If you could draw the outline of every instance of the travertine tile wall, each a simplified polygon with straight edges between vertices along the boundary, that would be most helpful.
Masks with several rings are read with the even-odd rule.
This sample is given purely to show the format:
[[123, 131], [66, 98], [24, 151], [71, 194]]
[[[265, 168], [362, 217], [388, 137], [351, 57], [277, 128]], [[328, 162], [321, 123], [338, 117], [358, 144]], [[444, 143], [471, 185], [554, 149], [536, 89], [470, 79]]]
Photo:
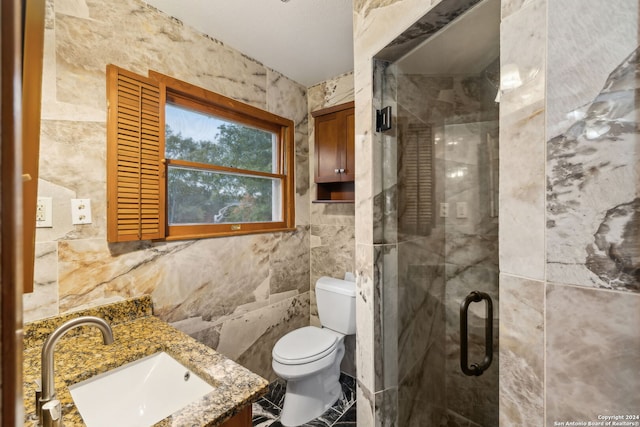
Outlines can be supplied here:
[[[35, 293], [24, 296], [24, 314], [27, 321], [131, 296], [152, 294], [155, 314], [267, 378], [274, 378], [271, 368], [271, 350], [276, 340], [291, 329], [309, 324], [310, 277], [310, 242], [308, 137], [306, 88], [219, 42], [203, 35], [138, 0], [93, 1], [51, 0], [47, 2], [39, 195], [53, 197], [54, 228], [37, 230]], [[144, 75], [151, 69], [184, 80], [294, 120], [296, 127], [296, 232], [165, 243], [142, 242], [111, 244], [106, 243], [105, 169], [106, 131], [105, 67], [109, 62]], [[94, 223], [82, 226], [71, 226], [69, 198], [91, 198]]]
[[[343, 278], [346, 272], [354, 272], [355, 264], [354, 256], [355, 250], [355, 228], [354, 205], [350, 203], [344, 204], [312, 203], [310, 207], [310, 254], [311, 302], [310, 306], [311, 316], [311, 324], [318, 326], [319, 322], [315, 297], [315, 284], [319, 277], [324, 276]], [[315, 167], [315, 147], [314, 120], [310, 113], [321, 109], [349, 102], [354, 100], [353, 85], [353, 73], [347, 73], [308, 88], [307, 94], [308, 100], [309, 140], [309, 195], [312, 201], [316, 199], [316, 185], [313, 179]], [[342, 365], [342, 371], [355, 376], [355, 336], [345, 338], [346, 351]]]
[[[500, 106], [500, 409], [500, 426], [551, 426], [570, 421], [587, 423], [605, 415], [637, 414], [640, 407], [640, 336], [635, 325], [640, 323], [640, 280], [638, 276], [640, 197], [638, 134], [638, 3], [634, 0], [618, 0], [614, 2], [543, 0], [502, 0], [501, 63], [517, 65], [524, 84], [517, 89], [503, 91]], [[364, 425], [394, 425], [396, 389], [383, 380], [386, 350], [378, 335], [386, 320], [389, 301], [381, 301], [388, 284], [393, 289], [397, 274], [380, 268], [394, 264], [380, 259], [395, 256], [379, 244], [377, 198], [384, 193], [382, 143], [372, 134], [376, 87], [372, 77], [372, 57], [432, 8], [449, 2], [454, 8], [460, 1], [401, 1], [363, 0], [354, 2], [357, 182], [356, 201], [356, 259], [358, 275], [358, 420]]]

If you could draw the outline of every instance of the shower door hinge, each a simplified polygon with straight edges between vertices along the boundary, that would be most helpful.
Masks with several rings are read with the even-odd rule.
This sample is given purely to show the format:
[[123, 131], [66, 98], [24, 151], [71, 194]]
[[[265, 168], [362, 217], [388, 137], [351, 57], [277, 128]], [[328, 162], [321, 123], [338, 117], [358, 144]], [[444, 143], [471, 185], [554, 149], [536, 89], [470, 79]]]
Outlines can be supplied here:
[[391, 123], [392, 117], [391, 106], [388, 106], [376, 111], [376, 131], [379, 132], [390, 130], [392, 126]]

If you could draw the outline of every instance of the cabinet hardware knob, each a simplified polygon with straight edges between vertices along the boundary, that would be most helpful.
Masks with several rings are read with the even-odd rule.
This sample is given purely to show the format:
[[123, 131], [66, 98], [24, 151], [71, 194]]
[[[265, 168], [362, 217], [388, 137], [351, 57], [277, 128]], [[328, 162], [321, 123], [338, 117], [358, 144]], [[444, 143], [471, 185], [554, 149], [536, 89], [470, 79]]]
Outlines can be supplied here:
[[341, 169], [343, 168], [339, 169], [339, 173], [344, 173], [345, 171], [345, 169]]
[[340, 169], [336, 169], [333, 171], [337, 174], [340, 173]]

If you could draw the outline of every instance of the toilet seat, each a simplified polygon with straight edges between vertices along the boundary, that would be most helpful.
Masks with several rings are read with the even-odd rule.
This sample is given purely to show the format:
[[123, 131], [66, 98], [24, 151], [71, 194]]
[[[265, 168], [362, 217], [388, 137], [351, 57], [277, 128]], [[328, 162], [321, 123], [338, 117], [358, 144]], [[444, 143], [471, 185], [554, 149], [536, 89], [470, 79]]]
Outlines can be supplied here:
[[273, 349], [272, 354], [274, 360], [284, 365], [300, 365], [309, 363], [320, 359], [334, 351], [338, 344], [339, 339], [335, 332], [312, 326], [307, 326], [290, 332], [278, 340]]

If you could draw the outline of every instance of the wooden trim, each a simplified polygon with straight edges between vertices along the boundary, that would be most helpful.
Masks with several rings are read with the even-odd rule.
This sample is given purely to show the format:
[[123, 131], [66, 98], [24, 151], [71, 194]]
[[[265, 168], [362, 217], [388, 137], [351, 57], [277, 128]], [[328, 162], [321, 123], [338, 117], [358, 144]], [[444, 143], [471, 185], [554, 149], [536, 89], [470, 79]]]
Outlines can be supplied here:
[[[286, 173], [289, 177], [286, 181], [286, 186], [283, 190], [283, 215], [285, 215], [286, 229], [295, 229], [295, 142], [295, 134], [293, 122], [290, 120], [290, 125], [282, 129], [281, 142], [283, 144], [282, 151], [284, 158], [282, 167], [286, 169]], [[281, 173], [285, 173], [284, 169]]]
[[[180, 240], [188, 240], [204, 238], [226, 237], [228, 236], [278, 232], [295, 231], [295, 227], [287, 226], [285, 222], [265, 222], [263, 223], [236, 223], [214, 224], [180, 225], [173, 225], [168, 228], [168, 234], [165, 240], [169, 241]], [[239, 225], [241, 229], [232, 229]]]
[[1, 339], [0, 343], [2, 350], [0, 355], [2, 367], [1, 382], [1, 426], [23, 426], [22, 365], [22, 321], [21, 308], [23, 284], [23, 268], [22, 259], [23, 245], [22, 222], [22, 201], [21, 132], [21, 112], [22, 86], [21, 81], [22, 13], [21, 2], [9, 0], [0, 3], [0, 39], [1, 43], [0, 90], [1, 103], [0, 120], [0, 177], [1, 181], [0, 202], [0, 292]]
[[166, 164], [170, 166], [181, 167], [192, 169], [203, 170], [207, 171], [224, 173], [243, 176], [254, 177], [260, 177], [278, 179], [284, 179], [285, 175], [250, 170], [246, 169], [234, 168], [202, 163], [188, 161], [175, 159], [166, 159]]
[[353, 101], [349, 102], [333, 106], [311, 112], [312, 117], [316, 117], [336, 112], [348, 109], [353, 108], [355, 107], [355, 103], [356, 102]]
[[284, 126], [289, 126], [292, 122], [290, 120], [269, 112], [208, 90], [177, 79], [154, 71], [149, 71], [149, 77], [166, 85], [169, 94], [168, 98], [172, 99], [170, 94], [179, 95], [186, 98], [197, 99], [207, 104], [220, 107], [226, 110], [233, 110], [242, 113], [244, 116], [269, 122]]
[[319, 200], [312, 200], [312, 203], [317, 204], [353, 204], [355, 201], [353, 199], [345, 200], [323, 200], [317, 199]]
[[341, 181], [355, 181], [355, 109], [350, 109], [344, 112], [345, 128], [345, 149], [341, 156], [341, 163], [345, 170], [341, 177]]
[[[199, 98], [194, 95], [190, 95], [185, 92], [177, 92], [167, 85], [167, 102], [176, 105], [203, 113], [223, 118], [231, 122], [246, 125], [277, 134], [284, 124], [280, 122], [282, 118], [278, 116], [274, 115], [270, 118], [263, 114], [259, 117], [253, 116], [251, 112], [255, 107], [235, 101], [235, 108], [228, 107], [223, 104], [210, 102], [205, 99]], [[211, 98], [215, 97], [212, 95], [221, 96], [211, 92]], [[271, 114], [265, 111], [259, 110], [264, 113]]]
[[22, 173], [30, 175], [30, 179], [23, 182], [24, 265], [24, 293], [33, 292], [35, 250], [36, 215], [39, 169], [39, 150], [41, 115], [41, 103], [44, 33], [45, 9], [45, 0], [29, 0], [24, 3], [25, 10], [24, 49], [23, 56], [22, 113]]

